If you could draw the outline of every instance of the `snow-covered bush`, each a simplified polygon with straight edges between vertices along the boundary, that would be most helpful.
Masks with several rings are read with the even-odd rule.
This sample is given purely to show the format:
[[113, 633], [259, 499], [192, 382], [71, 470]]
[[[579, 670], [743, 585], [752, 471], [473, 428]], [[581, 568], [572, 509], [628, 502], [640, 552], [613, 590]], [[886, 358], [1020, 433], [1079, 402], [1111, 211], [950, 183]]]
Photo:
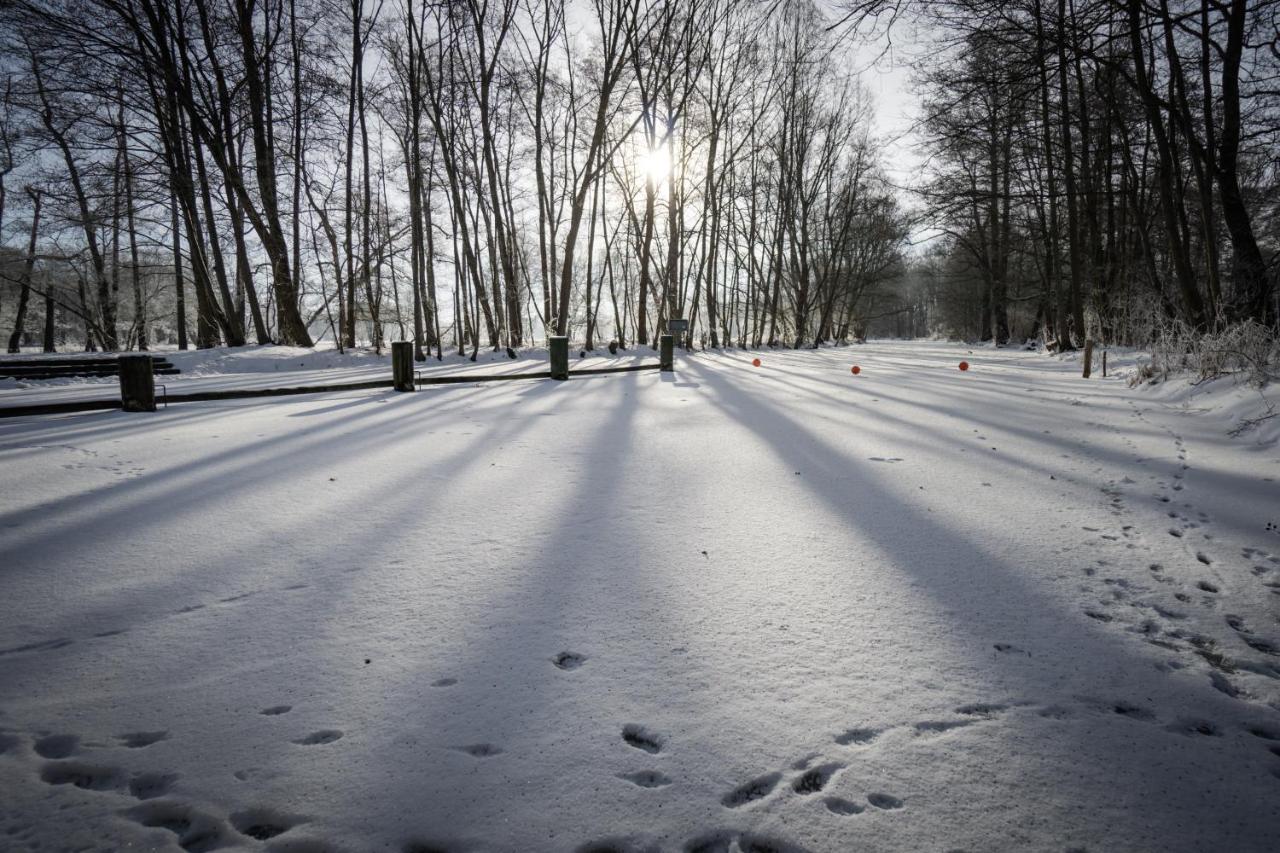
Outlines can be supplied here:
[[1221, 325], [1214, 332], [1199, 332], [1180, 320], [1152, 318], [1150, 330], [1151, 361], [1141, 364], [1133, 382], [1167, 378], [1185, 371], [1193, 371], [1201, 381], [1225, 375], [1236, 375], [1252, 385], [1263, 386], [1280, 375], [1280, 336], [1277, 331], [1253, 320]]

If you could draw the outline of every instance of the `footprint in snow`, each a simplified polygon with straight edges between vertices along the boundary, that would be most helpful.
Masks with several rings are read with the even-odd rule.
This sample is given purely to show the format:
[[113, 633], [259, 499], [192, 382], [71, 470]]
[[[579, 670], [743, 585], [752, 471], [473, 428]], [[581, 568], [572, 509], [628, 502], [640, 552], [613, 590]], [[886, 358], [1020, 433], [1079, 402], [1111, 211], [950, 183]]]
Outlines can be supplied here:
[[572, 670], [581, 666], [586, 662], [587, 658], [580, 654], [568, 651], [562, 651], [552, 659], [555, 666], [562, 670]]
[[179, 846], [188, 853], [204, 853], [226, 845], [229, 835], [222, 821], [200, 812], [188, 805], [174, 801], [156, 800], [140, 805], [126, 812], [127, 816], [143, 826], [167, 830], [177, 836]]
[[770, 795], [782, 777], [782, 773], [772, 772], [756, 778], [736, 788], [724, 796], [721, 801], [723, 805], [729, 808], [737, 808], [762, 799]]
[[67, 758], [75, 754], [78, 750], [80, 740], [78, 736], [70, 734], [54, 734], [39, 738], [33, 744], [35, 752], [41, 757], [51, 759], [60, 759]]
[[341, 730], [333, 729], [323, 729], [294, 740], [293, 743], [299, 745], [322, 745], [332, 743], [342, 738], [344, 734]]
[[448, 677], [435, 680], [431, 684], [432, 687], [447, 687], [452, 686], [458, 683], [457, 678]]
[[179, 778], [177, 774], [147, 773], [135, 774], [129, 781], [128, 786], [129, 793], [138, 800], [148, 800], [156, 798], [168, 793], [174, 783]]
[[241, 834], [259, 841], [265, 841], [284, 834], [294, 827], [306, 822], [305, 818], [285, 813], [275, 809], [260, 807], [237, 812], [230, 815], [230, 823]]
[[875, 740], [884, 730], [868, 728], [851, 728], [833, 738], [837, 744], [844, 745], [851, 745], [855, 744], [862, 745], [868, 744]]
[[934, 721], [927, 721], [919, 722], [914, 725], [914, 729], [917, 735], [923, 735], [940, 734], [960, 728], [972, 725], [977, 721], [970, 719], [964, 719], [962, 720]]
[[45, 764], [41, 772], [41, 780], [52, 786], [69, 785], [82, 789], [103, 791], [119, 789], [123, 783], [123, 775], [119, 769], [111, 766], [93, 764], [79, 761], [56, 761]]
[[897, 797], [884, 793], [877, 792], [866, 795], [868, 802], [873, 806], [879, 809], [886, 810], [893, 810], [902, 808], [905, 804], [903, 800]]
[[494, 744], [486, 742], [456, 747], [454, 749], [476, 758], [486, 758], [495, 756], [505, 752], [502, 748]]
[[652, 754], [660, 753], [665, 740], [662, 736], [652, 732], [637, 724], [626, 724], [622, 731], [622, 738], [629, 745], [635, 748], [643, 750]]
[[888, 458], [882, 457], [869, 457], [869, 460], [884, 463], [888, 463], [890, 464], [905, 461], [901, 458], [895, 457]]
[[826, 797], [823, 802], [826, 808], [832, 813], [843, 816], [850, 816], [862, 813], [866, 809], [862, 805], [840, 797]]
[[1031, 653], [1021, 648], [1009, 643], [996, 643], [992, 645], [998, 652], [1006, 654], [1016, 654], [1031, 657]]
[[163, 731], [143, 732], [136, 732], [119, 735], [118, 739], [124, 747], [133, 749], [144, 748], [168, 738], [168, 731]]
[[276, 716], [285, 714], [292, 710], [292, 706], [283, 704], [269, 707], [262, 710], [259, 713], [266, 716]]
[[618, 778], [622, 779], [642, 788], [658, 788], [672, 784], [672, 780], [659, 771], [650, 771], [652, 770], [618, 774]]
[[821, 765], [807, 770], [792, 783], [792, 788], [797, 794], [808, 795], [822, 791], [835, 775], [844, 768], [844, 764], [834, 762]]

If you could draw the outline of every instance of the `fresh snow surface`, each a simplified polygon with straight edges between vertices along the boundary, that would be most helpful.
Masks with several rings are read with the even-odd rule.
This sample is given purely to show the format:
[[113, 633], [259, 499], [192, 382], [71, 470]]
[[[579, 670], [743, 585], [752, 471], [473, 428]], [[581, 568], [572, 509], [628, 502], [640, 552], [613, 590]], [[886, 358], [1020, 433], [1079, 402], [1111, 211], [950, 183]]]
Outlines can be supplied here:
[[7, 851], [714, 851], [1274, 851], [1280, 848], [1280, 417], [1249, 426], [1277, 397], [1225, 381], [1129, 387], [1123, 375], [1083, 381], [1073, 360], [937, 343], [879, 343], [836, 350], [683, 355], [675, 375], [646, 374], [180, 405], [150, 415], [109, 412], [0, 421], [0, 849]]

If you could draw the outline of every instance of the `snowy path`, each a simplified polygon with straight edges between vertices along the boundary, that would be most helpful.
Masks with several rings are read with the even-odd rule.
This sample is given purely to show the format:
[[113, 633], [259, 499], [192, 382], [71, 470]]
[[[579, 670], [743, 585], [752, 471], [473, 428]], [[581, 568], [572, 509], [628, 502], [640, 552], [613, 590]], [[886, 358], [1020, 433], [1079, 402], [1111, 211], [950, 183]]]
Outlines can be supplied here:
[[0, 848], [17, 850], [528, 851], [594, 850], [911, 851], [921, 850], [1266, 851], [1280, 848], [1280, 539], [1280, 447], [1255, 435], [1226, 438], [1223, 414], [1248, 391], [1211, 388], [1187, 404], [1114, 380], [1080, 381], [1073, 366], [1029, 353], [970, 351], [951, 344], [887, 344], [820, 352], [715, 356], [681, 360], [676, 378], [639, 374], [540, 382], [183, 405], [148, 416], [101, 413], [0, 423]]

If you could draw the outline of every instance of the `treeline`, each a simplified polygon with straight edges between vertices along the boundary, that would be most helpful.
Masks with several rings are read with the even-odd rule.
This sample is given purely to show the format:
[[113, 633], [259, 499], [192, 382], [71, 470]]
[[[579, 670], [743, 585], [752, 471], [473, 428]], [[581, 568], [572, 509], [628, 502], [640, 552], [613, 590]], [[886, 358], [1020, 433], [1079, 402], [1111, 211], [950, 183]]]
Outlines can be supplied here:
[[540, 344], [548, 334], [569, 334], [585, 346], [651, 344], [672, 317], [691, 321], [686, 345], [801, 345], [862, 335], [870, 308], [890, 290], [901, 263], [908, 225], [883, 177], [867, 99], [828, 20], [810, 3], [797, 0], [453, 0], [14, 0], [1, 11], [3, 112], [0, 116], [0, 272], [11, 350], [40, 336], [47, 349], [75, 328], [89, 349], [147, 348], [159, 339], [186, 347], [256, 343], [382, 345], [387, 334], [416, 341], [417, 357]]
[[931, 220], [945, 235], [916, 265], [904, 295], [919, 310], [933, 311], [935, 330], [1004, 343], [1012, 337], [1039, 337], [1064, 350], [1088, 338], [1145, 345], [1170, 324], [1199, 335], [1246, 323], [1276, 327], [1280, 299], [1276, 283], [1280, 241], [1280, 21], [1275, 0], [950, 0], [916, 6], [938, 39], [933, 55], [919, 70], [929, 162], [922, 190]]

